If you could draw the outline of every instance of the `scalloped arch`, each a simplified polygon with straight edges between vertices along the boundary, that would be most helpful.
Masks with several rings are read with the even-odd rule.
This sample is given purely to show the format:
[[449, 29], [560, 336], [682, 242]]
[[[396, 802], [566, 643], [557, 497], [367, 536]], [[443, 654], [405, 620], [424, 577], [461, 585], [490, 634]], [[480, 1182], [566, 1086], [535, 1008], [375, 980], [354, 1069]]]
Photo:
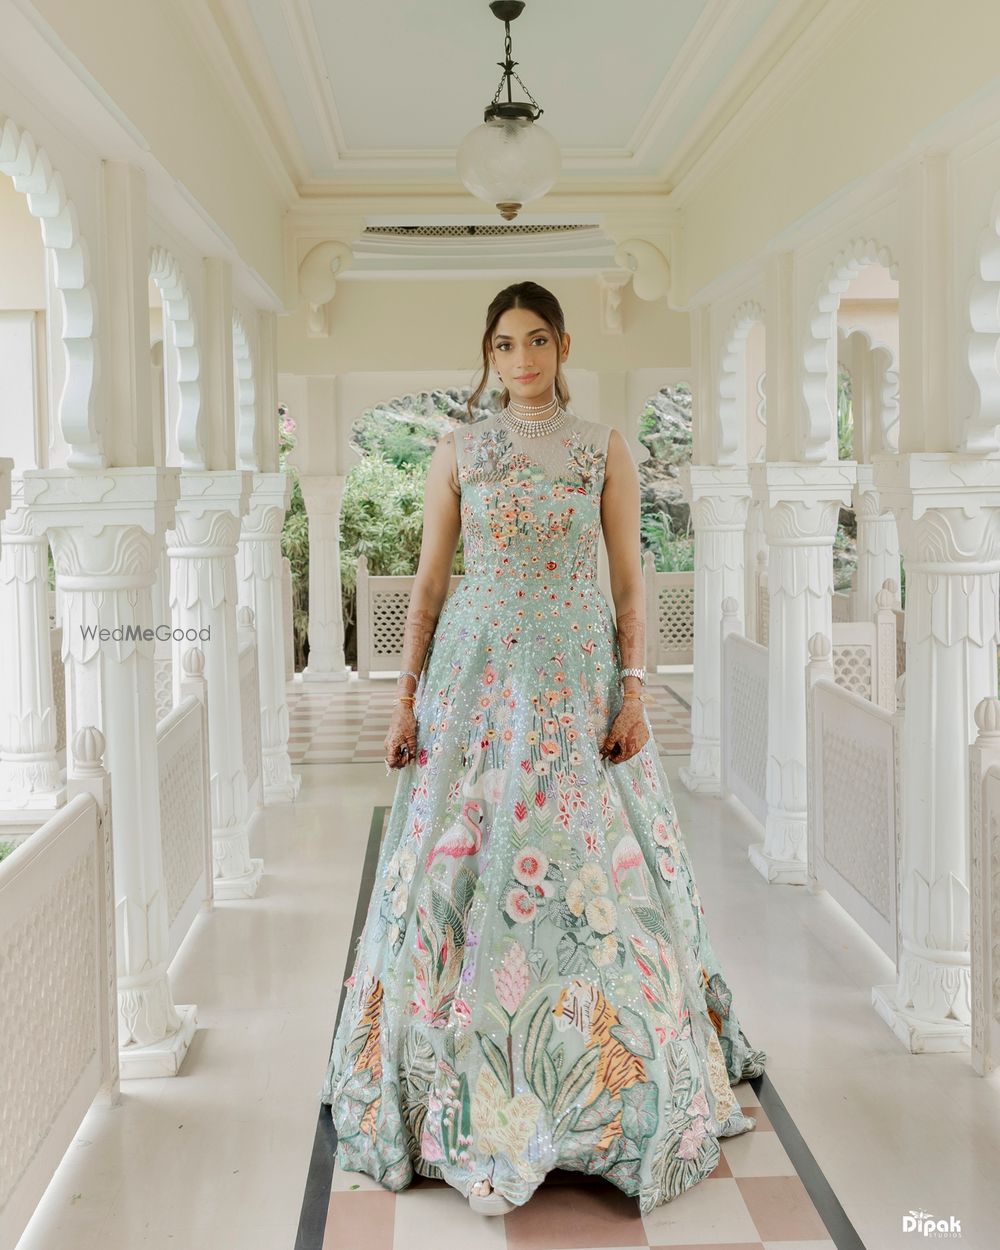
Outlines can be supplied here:
[[835, 371], [836, 318], [841, 296], [859, 272], [871, 264], [880, 264], [887, 268], [892, 278], [898, 280], [898, 266], [887, 247], [872, 238], [854, 238], [828, 266], [806, 325], [806, 335], [802, 359], [803, 369], [804, 428], [801, 433], [800, 455], [805, 462], [825, 461], [835, 430], [835, 419], [828, 388]]
[[975, 273], [969, 285], [966, 308], [968, 317], [967, 360], [976, 388], [973, 410], [963, 423], [959, 452], [986, 454], [1000, 451], [1000, 191], [992, 202], [989, 223], [981, 233], [976, 252]]
[[93, 390], [97, 374], [97, 304], [91, 283], [89, 253], [81, 234], [75, 205], [69, 198], [61, 175], [54, 170], [45, 151], [37, 146], [30, 133], [18, 127], [11, 118], [0, 116], [0, 172], [10, 177], [16, 190], [25, 195], [29, 213], [39, 221], [44, 246], [51, 251], [53, 279], [61, 301], [61, 334], [66, 366], [65, 382], [57, 404], [56, 418], [68, 449], [67, 466], [73, 468], [106, 468], [108, 463], [95, 410]]
[[727, 328], [720, 367], [717, 394], [716, 464], [741, 464], [746, 462], [746, 394], [741, 382], [741, 371], [745, 358], [746, 340], [754, 324], [765, 324], [765, 311], [761, 304], [753, 300], [747, 300], [736, 309]]
[[252, 352], [244, 321], [240, 313], [234, 310], [233, 319], [233, 349], [235, 412], [236, 420], [236, 466], [240, 469], [259, 471], [260, 467], [257, 426], [256, 397]]
[[150, 249], [150, 276], [163, 298], [165, 321], [169, 323], [171, 340], [178, 362], [178, 380], [180, 403], [177, 419], [176, 439], [183, 469], [200, 470], [206, 468], [204, 432], [201, 427], [201, 371], [197, 324], [192, 300], [179, 264], [169, 251], [159, 246]]

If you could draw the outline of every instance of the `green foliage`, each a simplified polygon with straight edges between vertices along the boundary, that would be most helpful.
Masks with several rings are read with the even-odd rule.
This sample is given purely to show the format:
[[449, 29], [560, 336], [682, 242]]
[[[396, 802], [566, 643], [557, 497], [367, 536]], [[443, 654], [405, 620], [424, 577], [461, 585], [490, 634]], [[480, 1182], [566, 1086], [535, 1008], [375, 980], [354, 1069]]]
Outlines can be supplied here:
[[353, 424], [351, 444], [365, 458], [378, 458], [399, 468], [425, 468], [441, 437], [453, 428], [453, 424], [441, 415], [433, 414], [429, 415], [411, 412], [401, 413], [379, 408], [368, 410]]
[[0, 842], [0, 862], [15, 850], [15, 844], [9, 841]]
[[[392, 576], [412, 575], [418, 566], [422, 534], [424, 498], [427, 472], [426, 464], [410, 463], [401, 467], [375, 456], [364, 460], [351, 471], [346, 480], [341, 515], [341, 562], [345, 631], [345, 649], [349, 654], [348, 662], [356, 656], [357, 560], [362, 554], [367, 558], [369, 575]], [[452, 574], [464, 573], [464, 553], [461, 541], [452, 567]]]
[[656, 572], [671, 572], [692, 571], [694, 567], [694, 535], [674, 536], [668, 518], [662, 513], [644, 509], [640, 516], [640, 530], [643, 550], [653, 550]]
[[838, 459], [853, 459], [854, 455], [853, 441], [854, 433], [852, 398], [852, 383], [850, 373], [840, 365], [837, 377], [837, 425]]
[[287, 457], [296, 445], [296, 423], [288, 414], [287, 406], [281, 404], [278, 409], [279, 429], [279, 466], [289, 472], [292, 482], [290, 501], [283, 526], [281, 541], [282, 554], [290, 560], [292, 581], [292, 606], [295, 667], [297, 671], [305, 666], [307, 649], [309, 560], [308, 521], [298, 476], [294, 466], [287, 466]]

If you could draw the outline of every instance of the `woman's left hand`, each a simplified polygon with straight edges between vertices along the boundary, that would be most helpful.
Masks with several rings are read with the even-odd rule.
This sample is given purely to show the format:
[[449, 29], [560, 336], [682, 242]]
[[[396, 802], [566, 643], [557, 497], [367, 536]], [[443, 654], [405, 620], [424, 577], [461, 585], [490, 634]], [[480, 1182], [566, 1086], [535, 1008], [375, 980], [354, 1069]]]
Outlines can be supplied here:
[[623, 762], [637, 754], [647, 742], [650, 735], [643, 713], [643, 705], [641, 700], [630, 698], [625, 700], [619, 712], [615, 718], [600, 749], [600, 755], [615, 764]]

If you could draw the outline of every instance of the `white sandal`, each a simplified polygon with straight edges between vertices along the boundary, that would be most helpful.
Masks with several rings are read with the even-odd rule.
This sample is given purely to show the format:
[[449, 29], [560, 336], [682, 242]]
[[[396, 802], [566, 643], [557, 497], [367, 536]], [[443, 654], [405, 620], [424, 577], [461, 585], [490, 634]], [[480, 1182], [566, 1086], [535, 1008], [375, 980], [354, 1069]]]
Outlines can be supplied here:
[[[514, 1210], [515, 1205], [491, 1188], [491, 1192], [487, 1196], [474, 1193], [470, 1185], [468, 1200], [471, 1209], [479, 1214], [488, 1215], [503, 1215]], [[491, 1178], [483, 1177], [478, 1180], [488, 1180], [492, 1187]]]

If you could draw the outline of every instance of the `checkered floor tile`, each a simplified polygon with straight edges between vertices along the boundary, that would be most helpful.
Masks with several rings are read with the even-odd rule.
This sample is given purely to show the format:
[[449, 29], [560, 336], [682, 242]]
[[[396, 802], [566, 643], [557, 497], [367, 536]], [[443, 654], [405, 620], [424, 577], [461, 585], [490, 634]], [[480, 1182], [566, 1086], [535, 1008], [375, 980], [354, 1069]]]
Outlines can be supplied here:
[[602, 1179], [562, 1171], [551, 1173], [528, 1203], [505, 1216], [487, 1218], [472, 1212], [460, 1194], [444, 1182], [417, 1177], [409, 1188], [397, 1194], [387, 1191], [365, 1174], [334, 1169], [322, 1250], [464, 1250], [469, 1246], [511, 1250], [591, 1250], [617, 1248], [728, 1250], [759, 1250], [780, 1245], [785, 1250], [835, 1250], [835, 1244], [749, 1084], [745, 1082], [735, 1088], [743, 1111], [758, 1118], [755, 1130], [723, 1141], [720, 1162], [711, 1176], [642, 1217], [635, 1200]]
[[[288, 692], [287, 698], [290, 716], [289, 753], [293, 764], [320, 764], [382, 761], [384, 755], [383, 744], [392, 711], [396, 687], [391, 679], [359, 679], [355, 677], [348, 682], [319, 687], [306, 684]], [[647, 705], [652, 735], [662, 755], [687, 755], [691, 748], [689, 708], [666, 686], [651, 685], [646, 689], [656, 701]]]

